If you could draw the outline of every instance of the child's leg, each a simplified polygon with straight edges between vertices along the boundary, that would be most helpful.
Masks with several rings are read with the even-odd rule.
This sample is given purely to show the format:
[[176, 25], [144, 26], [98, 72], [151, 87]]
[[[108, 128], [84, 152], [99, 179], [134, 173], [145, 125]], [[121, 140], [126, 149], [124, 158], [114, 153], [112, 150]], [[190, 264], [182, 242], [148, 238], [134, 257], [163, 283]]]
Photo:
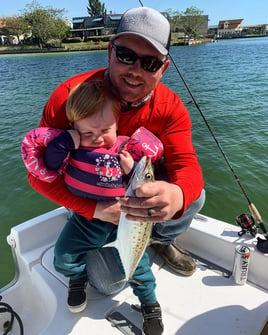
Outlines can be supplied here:
[[73, 280], [80, 278], [86, 277], [86, 256], [88, 251], [100, 248], [104, 245], [116, 228], [117, 227], [110, 223], [105, 223], [99, 220], [94, 220], [88, 221], [83, 217], [73, 213], [73, 215], [68, 222], [67, 222], [56, 243], [54, 251], [54, 265], [56, 270], [67, 277]]
[[158, 335], [163, 334], [163, 330], [164, 328], [162, 320], [162, 315], [161, 308], [156, 298], [155, 291], [156, 284], [155, 282], [155, 278], [149, 265], [149, 255], [145, 252], [132, 278], [144, 285], [138, 285], [134, 283], [130, 282], [130, 284], [133, 289], [135, 295], [139, 298], [141, 305], [141, 310], [143, 317], [143, 334], [150, 335]]
[[149, 304], [153, 304], [157, 302], [156, 296], [155, 293], [155, 286], [156, 288], [155, 278], [149, 265], [149, 257], [147, 253], [148, 252], [145, 252], [135, 272], [134, 271], [133, 279], [142, 284], [143, 285], [139, 285], [135, 283], [131, 282], [129, 283], [133, 290], [135, 295], [138, 297], [142, 305]]

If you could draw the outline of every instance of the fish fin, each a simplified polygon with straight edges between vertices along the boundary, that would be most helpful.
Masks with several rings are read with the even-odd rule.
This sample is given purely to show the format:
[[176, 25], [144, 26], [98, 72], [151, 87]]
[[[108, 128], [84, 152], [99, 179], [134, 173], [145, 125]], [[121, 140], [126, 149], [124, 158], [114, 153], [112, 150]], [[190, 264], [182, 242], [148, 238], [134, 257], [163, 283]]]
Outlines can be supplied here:
[[132, 278], [131, 277], [128, 281], [128, 282], [133, 283], [139, 286], [146, 286], [144, 284]]
[[128, 282], [133, 283], [139, 286], [145, 286], [144, 284], [132, 278], [131, 277], [128, 281], [125, 277], [124, 279], [118, 281], [112, 284], [113, 285], [120, 284], [118, 283]]
[[113, 247], [117, 249], [117, 245], [116, 240], [111, 242], [107, 244], [106, 243], [103, 247], [102, 245], [102, 248], [110, 247]]

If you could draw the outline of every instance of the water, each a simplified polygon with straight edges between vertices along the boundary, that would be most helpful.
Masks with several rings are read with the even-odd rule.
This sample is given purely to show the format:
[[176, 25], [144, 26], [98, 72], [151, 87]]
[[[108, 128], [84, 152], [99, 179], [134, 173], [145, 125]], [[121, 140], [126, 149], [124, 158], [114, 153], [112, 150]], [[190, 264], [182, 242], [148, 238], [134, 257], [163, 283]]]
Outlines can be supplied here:
[[[264, 221], [268, 222], [267, 204], [268, 200], [267, 192], [268, 178], [267, 170], [268, 138], [268, 118], [267, 114], [268, 98], [268, 38], [229, 40], [192, 47], [172, 47], [171, 53], [192, 91], [204, 114], [252, 202], [256, 205]], [[6, 238], [12, 226], [57, 207], [56, 205], [32, 190], [27, 181], [25, 168], [21, 159], [20, 144], [25, 133], [38, 125], [43, 107], [51, 93], [58, 84], [71, 76], [97, 68], [106, 66], [108, 62], [106, 51], [86, 52], [73, 53], [22, 55], [0, 55], [1, 88], [0, 93], [0, 149], [1, 159], [0, 174], [1, 178], [0, 205], [1, 220], [0, 231], [0, 287], [12, 279], [14, 272], [12, 257]], [[201, 213], [232, 223], [237, 215], [248, 211], [247, 203], [231, 172], [219, 151], [202, 118], [191, 102], [187, 107], [190, 113], [193, 125], [193, 140], [203, 171], [207, 194], [207, 201]], [[188, 103], [191, 99], [172, 64], [163, 77], [163, 82], [180, 95], [184, 103]]]

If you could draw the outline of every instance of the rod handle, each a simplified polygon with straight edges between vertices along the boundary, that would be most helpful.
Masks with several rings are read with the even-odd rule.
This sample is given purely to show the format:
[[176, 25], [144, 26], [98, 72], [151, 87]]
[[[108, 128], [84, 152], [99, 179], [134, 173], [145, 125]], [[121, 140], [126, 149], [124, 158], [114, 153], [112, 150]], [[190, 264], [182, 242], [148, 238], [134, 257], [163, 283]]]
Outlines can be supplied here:
[[259, 227], [260, 227], [262, 231], [265, 236], [266, 239], [268, 239], [268, 233], [266, 229], [266, 227], [265, 227], [260, 214], [257, 209], [253, 203], [250, 203], [249, 206], [250, 211], [252, 215], [259, 225]]
[[262, 220], [261, 216], [259, 212], [253, 203], [250, 203], [249, 206], [250, 211], [253, 216], [257, 222], [262, 222]]

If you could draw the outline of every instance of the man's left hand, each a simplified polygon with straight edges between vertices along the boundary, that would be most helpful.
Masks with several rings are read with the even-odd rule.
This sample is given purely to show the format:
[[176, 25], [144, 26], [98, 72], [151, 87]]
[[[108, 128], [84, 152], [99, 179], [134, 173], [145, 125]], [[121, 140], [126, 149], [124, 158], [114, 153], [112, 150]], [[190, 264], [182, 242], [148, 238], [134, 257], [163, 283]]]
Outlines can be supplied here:
[[168, 220], [172, 218], [178, 211], [182, 210], [184, 202], [183, 192], [179, 186], [163, 181], [156, 181], [152, 183], [144, 183], [138, 186], [136, 190], [136, 197], [126, 197], [120, 198], [121, 211], [127, 213], [127, 219], [135, 221], [158, 222], [163, 222]]

